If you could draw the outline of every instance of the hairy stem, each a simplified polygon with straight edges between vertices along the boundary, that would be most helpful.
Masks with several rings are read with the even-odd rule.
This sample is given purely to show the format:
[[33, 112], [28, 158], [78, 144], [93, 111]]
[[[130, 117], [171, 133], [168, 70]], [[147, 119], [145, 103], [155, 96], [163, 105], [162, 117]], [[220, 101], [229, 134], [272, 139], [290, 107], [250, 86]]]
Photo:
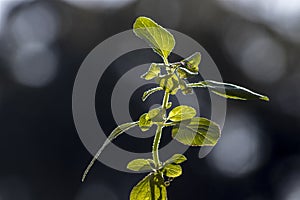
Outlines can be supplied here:
[[156, 168], [159, 168], [161, 164], [159, 158], [159, 154], [158, 150], [161, 137], [162, 133], [163, 126], [162, 125], [158, 125], [156, 131], [155, 137], [153, 142], [152, 151], [153, 158], [155, 165]]
[[[160, 160], [159, 159], [159, 152], [158, 152], [160, 140], [161, 140], [162, 130], [164, 126], [159, 124], [157, 127], [155, 137], [153, 142], [152, 151], [153, 159], [156, 167], [159, 168], [161, 164]], [[165, 92], [162, 104], [162, 108], [165, 110], [167, 109], [167, 105], [169, 100], [169, 93], [167, 92]], [[164, 118], [166, 117], [165, 115]]]

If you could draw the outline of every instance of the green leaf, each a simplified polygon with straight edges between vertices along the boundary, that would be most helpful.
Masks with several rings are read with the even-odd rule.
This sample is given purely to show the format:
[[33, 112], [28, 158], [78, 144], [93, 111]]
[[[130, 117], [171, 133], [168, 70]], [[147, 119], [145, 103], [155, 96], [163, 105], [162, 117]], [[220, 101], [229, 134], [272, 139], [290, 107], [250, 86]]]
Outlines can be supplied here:
[[167, 59], [169, 55], [172, 51], [175, 45], [175, 40], [172, 34], [164, 28], [159, 25], [151, 19], [146, 17], [138, 17], [135, 22], [133, 26], [134, 32], [138, 37], [146, 41], [151, 46], [153, 50], [161, 56], [165, 62], [166, 63], [167, 63]]
[[145, 159], [135, 159], [128, 163], [127, 168], [133, 171], [138, 171], [136, 172], [145, 171], [152, 171], [153, 167], [152, 169], [151, 162], [149, 160]]
[[87, 175], [94, 163], [103, 151], [108, 144], [117, 137], [123, 133], [131, 128], [132, 128], [138, 125], [138, 122], [130, 122], [132, 123], [127, 123], [120, 125], [113, 130], [104, 143], [93, 158], [89, 164], [84, 172], [84, 173], [82, 177], [82, 182], [84, 181]]
[[206, 81], [200, 81], [202, 82], [188, 84], [189, 86], [194, 87], [199, 87], [208, 88], [214, 93], [220, 96], [231, 99], [246, 100], [261, 99], [259, 100], [269, 101], [269, 97], [254, 92], [250, 90], [243, 87], [228, 83], [224, 83], [208, 80]]
[[163, 177], [158, 173], [150, 173], [133, 188], [130, 194], [130, 200], [167, 200], [167, 192]]
[[158, 77], [161, 71], [159, 64], [153, 63], [152, 63], [149, 68], [149, 69], [146, 73], [141, 76], [141, 78], [142, 78], [146, 80], [150, 80], [156, 77]]
[[196, 110], [193, 108], [189, 106], [183, 105], [181, 105], [174, 108], [174, 109], [170, 111], [168, 118], [169, 119], [172, 121], [176, 122], [190, 119], [196, 116]]
[[165, 113], [164, 109], [163, 109], [160, 107], [158, 108], [153, 109], [148, 112], [149, 118], [154, 122], [160, 122], [164, 121], [163, 117], [164, 115], [164, 111]]
[[161, 87], [154, 87], [156, 88], [152, 88], [144, 92], [142, 97], [142, 101], [144, 101], [152, 94], [158, 91], [160, 91], [164, 89]]
[[188, 78], [190, 76], [199, 74], [198, 73], [199, 69], [198, 65], [199, 66], [201, 59], [201, 54], [198, 52], [197, 52], [185, 59], [180, 62], [182, 64], [179, 67], [177, 71], [180, 78]]
[[220, 130], [219, 126], [215, 123], [205, 118], [199, 117], [197, 117], [190, 120], [183, 121], [174, 126], [172, 130], [172, 137], [178, 141], [186, 145], [193, 146], [214, 146], [217, 142], [220, 136]]
[[182, 169], [180, 165], [174, 164], [168, 164], [164, 166], [163, 171], [164, 169], [164, 174], [168, 177], [174, 178], [180, 176], [182, 173]]
[[173, 95], [175, 95], [177, 92], [179, 88], [179, 81], [178, 77], [174, 74], [166, 74], [168, 75], [164, 75], [157, 78], [156, 81], [160, 86], [161, 87], [167, 92]]
[[144, 113], [144, 114], [140, 116], [138, 124], [139, 126], [142, 131], [146, 131], [150, 129], [153, 124], [148, 114], [149, 113]]
[[180, 79], [179, 78], [179, 82], [181, 91], [184, 95], [191, 94], [193, 93], [193, 91], [192, 87], [188, 86], [184, 80]]
[[165, 164], [179, 164], [185, 162], [187, 159], [184, 155], [180, 154], [174, 154], [171, 158], [166, 161]]

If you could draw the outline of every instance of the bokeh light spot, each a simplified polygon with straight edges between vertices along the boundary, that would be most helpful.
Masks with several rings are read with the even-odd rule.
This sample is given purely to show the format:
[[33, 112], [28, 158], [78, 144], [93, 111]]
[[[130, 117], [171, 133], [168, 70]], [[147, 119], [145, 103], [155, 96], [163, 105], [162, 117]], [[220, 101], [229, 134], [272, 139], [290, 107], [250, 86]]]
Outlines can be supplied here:
[[36, 87], [41, 87], [46, 85], [51, 82], [54, 78], [56, 74], [58, 65], [58, 61], [57, 54], [55, 54], [53, 50], [46, 47], [42, 45], [37, 45], [31, 44], [33, 45], [26, 45], [19, 49], [14, 58], [12, 62], [11, 70], [17, 82], [18, 82], [27, 86]]
[[221, 139], [208, 158], [208, 163], [219, 171], [226, 176], [233, 177], [239, 177], [244, 175], [258, 168], [261, 164], [264, 157], [262, 152], [268, 152], [263, 149], [262, 142], [264, 142], [260, 136], [261, 130], [258, 125], [256, 121], [250, 116], [244, 113], [239, 112], [228, 116], [222, 135]]

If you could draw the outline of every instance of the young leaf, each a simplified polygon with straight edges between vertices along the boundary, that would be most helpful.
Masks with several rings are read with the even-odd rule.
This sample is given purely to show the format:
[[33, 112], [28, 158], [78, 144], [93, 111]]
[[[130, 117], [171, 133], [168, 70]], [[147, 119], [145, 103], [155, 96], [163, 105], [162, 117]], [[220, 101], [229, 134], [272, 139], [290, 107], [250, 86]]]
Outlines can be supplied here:
[[175, 40], [172, 34], [168, 31], [149, 18], [145, 17], [138, 17], [135, 22], [133, 26], [133, 30], [136, 35], [140, 38], [146, 41], [151, 46], [153, 50], [161, 56], [165, 62], [166, 63], [167, 63], [167, 59], [169, 55], [173, 49], [175, 45]]
[[187, 159], [184, 155], [180, 154], [175, 154], [163, 164], [166, 164], [164, 165], [169, 164], [179, 164], [185, 162]]
[[133, 171], [138, 171], [136, 172], [145, 171], [152, 171], [152, 167], [150, 161], [146, 159], [135, 159], [128, 163], [127, 168]]
[[137, 126], [138, 122], [130, 122], [132, 123], [127, 123], [120, 125], [113, 130], [104, 143], [93, 158], [84, 172], [83, 176], [82, 177], [82, 182], [84, 181], [87, 175], [94, 163], [100, 155], [106, 146], [113, 140], [121, 134], [133, 127]]
[[142, 101], [144, 101], [152, 94], [158, 91], [160, 91], [164, 89], [161, 87], [154, 87], [156, 88], [152, 88], [144, 92], [142, 97]]
[[168, 177], [174, 178], [180, 176], [182, 173], [182, 169], [180, 165], [174, 164], [168, 164], [164, 166], [163, 171], [164, 169], [164, 174]]
[[183, 121], [180, 123], [174, 126], [172, 130], [172, 137], [178, 141], [186, 145], [193, 146], [214, 146], [217, 142], [220, 136], [220, 130], [219, 126], [215, 123], [205, 118], [199, 117], [197, 117], [190, 120]]
[[160, 67], [158, 64], [154, 63], [153, 62], [150, 66], [149, 70], [144, 74], [140, 77], [146, 80], [150, 80], [154, 78], [159, 76], [160, 72], [161, 72]]
[[138, 123], [139, 126], [142, 131], [146, 131], [150, 129], [153, 124], [148, 114], [149, 113], [144, 113], [144, 114], [140, 116]]
[[180, 62], [183, 63], [179, 67], [177, 71], [179, 75], [180, 78], [188, 78], [190, 76], [199, 74], [198, 73], [199, 69], [198, 65], [199, 66], [201, 59], [201, 54], [198, 52], [194, 53], [194, 54]]
[[130, 194], [130, 200], [167, 200], [167, 191], [165, 186], [163, 177], [158, 173], [150, 173], [133, 188]]
[[174, 74], [166, 74], [168, 75], [164, 75], [157, 78], [156, 81], [160, 86], [161, 87], [167, 92], [173, 95], [175, 95], [177, 92], [179, 88], [179, 81], [178, 77]]
[[168, 109], [172, 106], [172, 102], [168, 102], [167, 106], [165, 107]]
[[179, 78], [179, 82], [181, 91], [184, 95], [191, 94], [193, 93], [193, 91], [192, 87], [188, 86], [184, 80], [180, 79]]
[[164, 112], [165, 112], [160, 106], [159, 108], [155, 108], [149, 111], [148, 114], [150, 119], [154, 122], [159, 122], [163, 121]]
[[268, 97], [254, 92], [250, 90], [243, 87], [232, 84], [227, 83], [223, 83], [209, 80], [205, 81], [200, 81], [202, 82], [188, 84], [188, 86], [195, 87], [201, 87], [208, 88], [214, 93], [220, 96], [231, 99], [246, 100], [258, 99], [266, 101], [270, 101]]
[[189, 106], [183, 105], [175, 107], [173, 110], [170, 111], [168, 118], [169, 119], [172, 121], [177, 122], [190, 119], [196, 116], [196, 110], [193, 108]]

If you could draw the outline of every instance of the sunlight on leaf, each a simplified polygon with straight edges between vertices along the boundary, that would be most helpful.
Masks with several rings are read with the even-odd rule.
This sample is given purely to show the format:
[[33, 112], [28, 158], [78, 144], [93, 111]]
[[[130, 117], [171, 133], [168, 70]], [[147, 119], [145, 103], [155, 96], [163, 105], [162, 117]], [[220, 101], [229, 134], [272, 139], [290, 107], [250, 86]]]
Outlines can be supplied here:
[[168, 164], [164, 166], [164, 174], [168, 177], [174, 178], [180, 176], [182, 173], [182, 169], [180, 165], [174, 164]]
[[172, 137], [178, 141], [186, 145], [195, 146], [214, 146], [217, 142], [220, 136], [220, 130], [219, 126], [215, 123], [205, 118], [199, 117], [197, 117], [190, 120], [183, 121], [174, 126], [172, 130]]
[[188, 77], [193, 75], [197, 75], [199, 70], [199, 66], [201, 59], [201, 54], [198, 52], [195, 53], [189, 57], [181, 61], [180, 63], [182, 63], [179, 67], [177, 71], [180, 78], [188, 78]]
[[175, 164], [179, 164], [185, 162], [187, 159], [184, 155], [180, 154], [174, 154], [171, 158], [166, 161], [165, 164], [170, 164], [174, 163]]
[[156, 81], [160, 86], [161, 87], [167, 92], [173, 95], [175, 95], [177, 92], [179, 88], [179, 81], [178, 77], [174, 74], [166, 74], [168, 75], [164, 75], [157, 78]]
[[196, 110], [193, 108], [189, 106], [183, 105], [175, 107], [173, 110], [170, 111], [168, 118], [169, 119], [172, 121], [176, 122], [190, 119], [196, 116]]
[[164, 28], [159, 25], [151, 19], [146, 17], [138, 17], [135, 22], [133, 26], [133, 30], [136, 35], [147, 42], [153, 49], [153, 50], [161, 56], [166, 64], [167, 64], [167, 59], [169, 55], [173, 49], [175, 45], [175, 40], [172, 34]]
[[148, 114], [149, 113], [144, 113], [144, 114], [140, 116], [138, 123], [139, 126], [142, 131], [146, 131], [150, 129], [153, 124]]
[[141, 78], [145, 79], [146, 80], [150, 80], [154, 78], [158, 77], [161, 71], [159, 64], [153, 63], [152, 63], [149, 68], [149, 69], [146, 73], [141, 76]]
[[203, 81], [196, 83], [192, 83], [188, 84], [188, 86], [195, 87], [209, 88], [212, 92], [220, 96], [231, 99], [244, 100], [253, 100], [258, 99], [266, 101], [270, 101], [268, 97], [254, 92], [250, 90], [243, 87], [232, 84], [227, 83], [223, 83], [209, 80], [205, 81]]
[[130, 194], [130, 200], [167, 200], [167, 195], [166, 186], [165, 186], [163, 177], [158, 173], [150, 173], [133, 188]]
[[150, 110], [148, 113], [150, 119], [154, 122], [162, 122], [164, 119], [163, 118], [165, 111], [165, 110], [160, 107], [159, 108], [155, 108]]
[[150, 160], [146, 159], [135, 159], [128, 163], [127, 168], [133, 171], [141, 172], [142, 171], [152, 171], [152, 168]]

